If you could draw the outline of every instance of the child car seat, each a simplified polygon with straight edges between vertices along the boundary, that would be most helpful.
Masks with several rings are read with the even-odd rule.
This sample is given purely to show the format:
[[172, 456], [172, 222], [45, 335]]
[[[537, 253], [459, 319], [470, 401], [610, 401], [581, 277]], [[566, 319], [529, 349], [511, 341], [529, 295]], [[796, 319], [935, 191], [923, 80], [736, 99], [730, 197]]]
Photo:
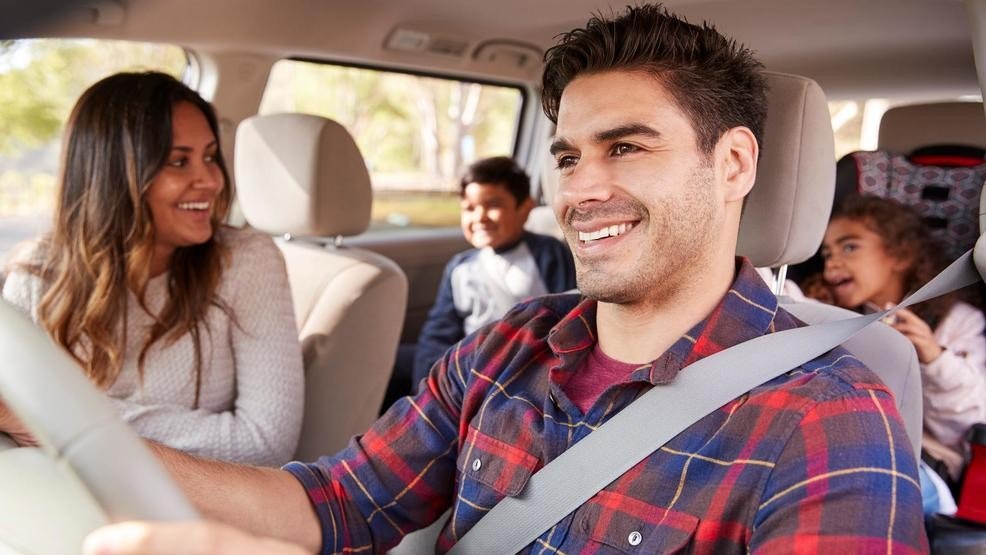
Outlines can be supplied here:
[[[978, 200], [986, 175], [986, 116], [981, 102], [947, 102], [900, 106], [889, 109], [881, 119], [877, 151], [855, 151], [842, 157], [837, 164], [834, 212], [845, 198], [854, 194], [865, 194], [894, 199], [917, 210], [946, 250], [947, 261], [953, 260], [974, 245], [978, 235]], [[788, 276], [800, 283], [806, 278], [822, 271], [823, 263], [817, 254], [809, 260], [789, 269]]]
[[986, 150], [977, 146], [955, 145], [938, 145], [919, 148], [907, 155], [885, 151], [857, 151], [844, 156], [837, 165], [835, 205], [853, 194], [871, 195], [892, 199], [916, 209], [937, 239], [945, 247], [948, 260], [953, 260], [973, 246], [978, 236], [978, 200], [986, 174]]

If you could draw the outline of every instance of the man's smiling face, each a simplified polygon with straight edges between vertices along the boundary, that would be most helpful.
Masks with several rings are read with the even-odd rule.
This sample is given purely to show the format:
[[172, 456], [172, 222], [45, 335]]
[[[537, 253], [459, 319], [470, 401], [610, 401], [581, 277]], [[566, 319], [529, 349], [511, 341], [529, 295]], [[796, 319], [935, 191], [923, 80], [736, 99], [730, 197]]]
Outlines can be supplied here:
[[575, 257], [579, 289], [585, 295], [606, 302], [625, 304], [660, 300], [673, 294], [693, 276], [699, 275], [707, 267], [714, 236], [721, 232], [724, 214], [716, 195], [711, 158], [699, 150], [693, 125], [658, 79], [644, 71], [610, 71], [577, 77], [565, 88], [559, 107], [556, 136], [550, 148], [560, 172], [559, 191], [554, 203], [555, 213]]

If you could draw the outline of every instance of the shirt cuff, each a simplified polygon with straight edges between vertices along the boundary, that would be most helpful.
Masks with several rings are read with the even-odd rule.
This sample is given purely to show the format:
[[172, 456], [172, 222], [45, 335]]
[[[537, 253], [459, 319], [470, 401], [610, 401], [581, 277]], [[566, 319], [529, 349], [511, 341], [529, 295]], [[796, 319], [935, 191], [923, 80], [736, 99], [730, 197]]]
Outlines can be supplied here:
[[331, 535], [332, 526], [326, 526], [332, 519], [329, 500], [331, 489], [328, 482], [324, 479], [321, 470], [315, 465], [293, 461], [286, 464], [280, 468], [289, 473], [300, 482], [314, 509], [321, 528], [322, 548], [322, 553], [332, 553], [337, 539]]

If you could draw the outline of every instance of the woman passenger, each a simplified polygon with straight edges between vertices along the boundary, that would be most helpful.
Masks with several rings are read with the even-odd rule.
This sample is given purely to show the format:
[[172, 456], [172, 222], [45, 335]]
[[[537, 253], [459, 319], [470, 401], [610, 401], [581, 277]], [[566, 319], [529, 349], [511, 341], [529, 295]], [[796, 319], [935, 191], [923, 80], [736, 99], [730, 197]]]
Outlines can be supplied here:
[[[941, 268], [939, 252], [920, 216], [911, 209], [891, 200], [874, 197], [855, 197], [847, 200], [832, 217], [826, 231], [821, 252], [824, 262], [824, 282], [837, 305], [854, 310], [873, 311], [896, 305], [907, 295], [934, 277]], [[923, 443], [925, 452], [945, 464], [953, 480], [958, 480], [964, 461], [964, 438], [968, 429], [978, 422], [986, 422], [986, 320], [979, 309], [958, 300], [954, 294], [924, 302], [909, 310], [899, 310], [889, 323], [909, 339], [915, 347], [922, 372], [925, 437]]]
[[[169, 75], [151, 72], [115, 74], [94, 84], [79, 99], [67, 125], [53, 228], [21, 256], [3, 287], [3, 297], [23, 309], [75, 358], [91, 381], [106, 391], [122, 418], [145, 438], [204, 457], [275, 466], [289, 460], [298, 443], [303, 409], [303, 369], [291, 299], [282, 255], [268, 236], [223, 225], [234, 197], [219, 143], [218, 123], [212, 107], [196, 93]], [[0, 425], [17, 437], [26, 437], [15, 420]]]

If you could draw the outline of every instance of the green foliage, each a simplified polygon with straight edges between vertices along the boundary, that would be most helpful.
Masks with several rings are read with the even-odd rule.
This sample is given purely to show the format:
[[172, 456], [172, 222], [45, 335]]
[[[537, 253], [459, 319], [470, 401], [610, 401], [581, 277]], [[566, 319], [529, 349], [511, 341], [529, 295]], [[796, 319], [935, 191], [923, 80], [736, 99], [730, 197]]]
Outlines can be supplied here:
[[[338, 121], [353, 134], [369, 167], [377, 193], [374, 208], [374, 221], [400, 225], [403, 220], [414, 225], [437, 226], [456, 225], [458, 217], [457, 179], [466, 165], [481, 157], [511, 154], [522, 97], [516, 89], [390, 72], [286, 60], [275, 64], [259, 112], [291, 111], [321, 115]], [[114, 72], [154, 69], [180, 76], [188, 63], [184, 50], [173, 46], [83, 39], [79, 40], [0, 40], [0, 163], [56, 144], [75, 101], [86, 87]], [[52, 156], [42, 166], [25, 172], [11, 170], [0, 176], [0, 215], [38, 213], [51, 206], [54, 185]], [[438, 195], [428, 191], [445, 191]]]
[[370, 169], [376, 187], [421, 190], [453, 190], [465, 165], [485, 156], [511, 154], [520, 105], [520, 94], [516, 89], [390, 72], [298, 61], [284, 60], [274, 65], [260, 110], [261, 114], [288, 111], [314, 114], [334, 119], [347, 128], [354, 137]]
[[41, 40], [0, 40], [0, 217], [44, 218], [53, 208], [56, 185], [57, 146], [65, 123], [78, 97], [92, 83], [115, 72], [157, 69], [179, 77], [187, 65], [187, 59], [183, 49], [173, 46], [114, 41], [45, 39]]
[[99, 79], [119, 71], [157, 69], [179, 76], [188, 63], [183, 50], [173, 46], [94, 40], [18, 40], [0, 42], [0, 155], [13, 156], [27, 149], [39, 147], [58, 137], [73, 105], [84, 89]]

